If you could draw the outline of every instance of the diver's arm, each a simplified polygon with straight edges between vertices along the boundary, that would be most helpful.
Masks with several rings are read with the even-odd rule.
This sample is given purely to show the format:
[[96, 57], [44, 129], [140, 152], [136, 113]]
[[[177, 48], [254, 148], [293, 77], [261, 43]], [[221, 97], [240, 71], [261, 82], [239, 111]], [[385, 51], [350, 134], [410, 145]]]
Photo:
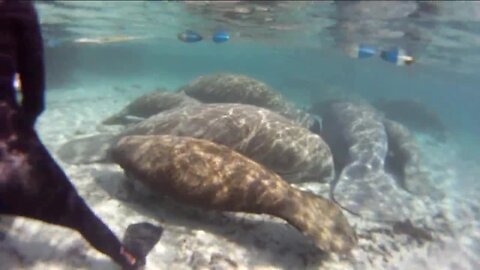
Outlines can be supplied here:
[[44, 109], [45, 76], [43, 54], [43, 42], [40, 27], [38, 23], [38, 16], [31, 1], [25, 1], [21, 6], [22, 9], [21, 16], [17, 22], [18, 32], [18, 70], [22, 87], [22, 111], [29, 122], [33, 125], [37, 117], [41, 114]]

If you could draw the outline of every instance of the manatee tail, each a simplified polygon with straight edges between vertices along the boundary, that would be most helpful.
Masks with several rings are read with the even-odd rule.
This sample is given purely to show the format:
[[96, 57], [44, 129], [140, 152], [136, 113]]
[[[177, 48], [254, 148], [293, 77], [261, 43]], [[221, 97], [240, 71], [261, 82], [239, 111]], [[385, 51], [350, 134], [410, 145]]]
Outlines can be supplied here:
[[146, 262], [146, 257], [148, 254], [158, 242], [161, 237], [163, 232], [163, 228], [146, 222], [142, 222], [129, 225], [125, 233], [123, 240], [123, 245], [138, 259], [137, 265], [145, 266]]
[[277, 204], [273, 214], [284, 219], [308, 237], [312, 238], [316, 246], [325, 251], [331, 251], [339, 253], [346, 253], [352, 249], [357, 243], [357, 237], [355, 231], [350, 225], [339, 207], [331, 201], [316, 195], [310, 192], [306, 192], [292, 188], [283, 201]]
[[60, 159], [64, 162], [72, 164], [85, 164], [99, 162], [109, 162], [108, 151], [111, 147], [115, 141], [115, 135], [107, 134], [102, 134], [74, 140], [68, 142], [61, 146], [57, 153]]
[[407, 219], [412, 211], [415, 207], [417, 199], [402, 188], [397, 185], [395, 180], [391, 175], [384, 172], [383, 170], [373, 171], [364, 164], [350, 164], [343, 169], [336, 183], [332, 188], [331, 195], [334, 201], [338, 203], [343, 208], [354, 214], [364, 218], [379, 221], [401, 221]]

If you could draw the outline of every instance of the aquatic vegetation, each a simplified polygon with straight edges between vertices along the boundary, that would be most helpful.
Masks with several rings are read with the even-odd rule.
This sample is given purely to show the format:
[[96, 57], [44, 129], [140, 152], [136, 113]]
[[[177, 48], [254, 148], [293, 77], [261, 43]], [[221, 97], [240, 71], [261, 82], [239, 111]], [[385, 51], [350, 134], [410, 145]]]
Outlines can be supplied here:
[[113, 160], [121, 166], [129, 176], [143, 183], [158, 193], [166, 195], [180, 202], [203, 208], [224, 211], [228, 211], [267, 214], [282, 218], [313, 240], [317, 247], [325, 251], [344, 253], [352, 249], [357, 241], [355, 233], [338, 206], [328, 200], [307, 192], [295, 189], [277, 175], [264, 167], [226, 147], [205, 140], [167, 135], [160, 136], [125, 136], [113, 148], [111, 152]]

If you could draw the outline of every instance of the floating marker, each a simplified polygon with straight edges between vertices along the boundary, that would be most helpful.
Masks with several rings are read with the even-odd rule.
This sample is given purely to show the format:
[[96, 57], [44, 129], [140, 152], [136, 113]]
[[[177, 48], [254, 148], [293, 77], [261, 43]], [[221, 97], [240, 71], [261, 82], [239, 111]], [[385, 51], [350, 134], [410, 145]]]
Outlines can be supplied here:
[[184, 42], [188, 43], [192, 43], [197, 42], [203, 40], [203, 37], [199, 34], [193, 31], [189, 30], [186, 31], [178, 34], [178, 39]]
[[354, 58], [364, 59], [365, 58], [369, 58], [375, 55], [377, 52], [376, 48], [375, 48], [371, 46], [362, 44], [358, 45], [357, 44], [353, 44], [353, 45], [346, 47], [346, 51], [348, 55]]
[[414, 63], [415, 59], [411, 56], [407, 55], [403, 49], [396, 48], [388, 51], [383, 51], [380, 53], [380, 57], [384, 60], [386, 61], [400, 66], [405, 65], [410, 65]]
[[230, 36], [228, 32], [224, 31], [218, 31], [214, 33], [212, 37], [213, 42], [218, 43], [222, 43], [228, 41], [230, 38]]

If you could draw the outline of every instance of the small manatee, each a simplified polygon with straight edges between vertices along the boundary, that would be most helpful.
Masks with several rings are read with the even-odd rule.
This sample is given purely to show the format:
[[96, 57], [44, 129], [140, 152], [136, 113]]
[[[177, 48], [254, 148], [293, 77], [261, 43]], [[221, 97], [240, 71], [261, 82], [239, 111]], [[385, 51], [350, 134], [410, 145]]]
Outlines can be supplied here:
[[157, 91], [145, 94], [139, 97], [127, 105], [124, 109], [101, 122], [106, 125], [124, 125], [132, 123], [132, 119], [137, 122], [156, 114], [170, 109], [194, 105], [199, 104], [200, 102], [182, 93], [175, 93], [162, 90]]

